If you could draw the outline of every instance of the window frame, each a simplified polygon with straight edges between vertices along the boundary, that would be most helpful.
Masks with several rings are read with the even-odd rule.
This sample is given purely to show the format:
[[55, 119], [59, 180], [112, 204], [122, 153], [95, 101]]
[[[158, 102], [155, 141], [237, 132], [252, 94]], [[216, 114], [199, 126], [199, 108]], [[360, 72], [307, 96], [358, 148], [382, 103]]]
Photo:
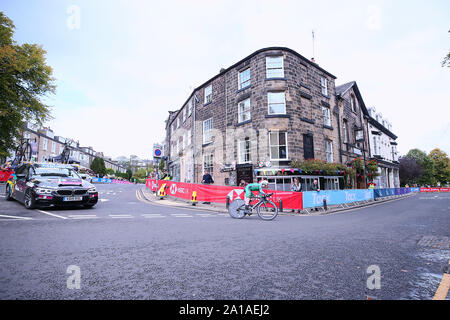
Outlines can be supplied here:
[[[239, 164], [244, 164], [251, 163], [251, 141], [249, 137], [246, 137], [246, 138], [238, 140], [238, 158]], [[246, 155], [248, 159], [246, 161]]]
[[[207, 144], [213, 142], [213, 133], [212, 135], [213, 127], [213, 119], [211, 116], [211, 118], [204, 120], [202, 124], [202, 132], [203, 144]], [[209, 140], [205, 140], [207, 139], [204, 139], [209, 137], [205, 136], [206, 131], [205, 130], [205, 124], [209, 123], [207, 122], [210, 121], [211, 123], [210, 128], [206, 128], [208, 129], [208, 136], [210, 136]], [[210, 134], [209, 132], [210, 130]]]
[[[323, 106], [322, 106], [323, 124], [324, 125], [330, 127], [331, 127], [332, 123], [331, 118], [331, 112], [330, 108]], [[324, 110], [325, 111], [326, 109], [326, 114], [325, 114]]]
[[[203, 175], [205, 171], [205, 168], [209, 168], [207, 169], [210, 174], [213, 175], [214, 169], [214, 153], [212, 152], [208, 152], [210, 153], [204, 153], [203, 156], [203, 161], [202, 163]], [[210, 157], [210, 166], [207, 167], [206, 164], [209, 164], [209, 162], [207, 163], [208, 162], [204, 159], [207, 157]]]
[[[266, 61], [265, 59], [266, 65], [266, 79], [270, 79], [283, 78], [285, 77], [284, 68], [284, 56], [282, 55], [278, 55], [280, 56], [266, 56]], [[273, 67], [268, 68], [270, 64], [267, 62], [271, 60], [277, 60], [275, 59], [280, 59], [281, 61], [281, 66]], [[281, 70], [277, 72], [281, 73], [279, 74], [271, 75], [270, 72], [276, 73], [275, 69], [276, 70]]]
[[[212, 102], [212, 83], [204, 88], [204, 104], [207, 104]], [[208, 91], [208, 95], [207, 93]]]
[[[251, 86], [251, 68], [249, 67], [239, 72], [238, 73], [238, 89], [241, 90]], [[242, 75], [248, 71], [248, 79], [244, 81], [242, 81]]]
[[321, 76], [320, 79], [321, 91], [322, 95], [329, 97], [328, 96], [328, 81], [326, 77]]
[[[242, 101], [238, 102], [238, 123], [240, 123], [251, 120], [251, 102], [250, 98], [246, 98], [248, 99], [240, 100]], [[248, 119], [242, 119], [242, 116], [246, 114], [248, 113]], [[245, 109], [245, 104], [248, 100], [248, 110]], [[243, 111], [241, 111], [241, 105], [244, 105]]]
[[[268, 136], [269, 142], [269, 152], [270, 160], [273, 161], [285, 161], [289, 160], [288, 143], [288, 138], [287, 131], [280, 131], [272, 130], [274, 131], [270, 131]], [[272, 153], [272, 148], [275, 147], [280, 148], [281, 146], [285, 146], [286, 150], [286, 158], [273, 158]], [[278, 135], [278, 140], [277, 145], [271, 145], [271, 135], [277, 133]], [[283, 133], [285, 136], [285, 145], [281, 145], [280, 143], [280, 139], [279, 138], [281, 133]], [[280, 155], [279, 149], [278, 148], [279, 157]]]
[[[325, 157], [327, 162], [332, 163], [333, 163], [334, 159], [333, 154], [333, 142], [330, 140], [326, 139], [325, 142]], [[329, 146], [329, 150], [328, 148]], [[329, 158], [330, 156], [330, 160]]]
[[[271, 92], [267, 92], [267, 97], [268, 111], [268, 115], [284, 115], [288, 114], [286, 112], [287, 105], [286, 107], [286, 92], [284, 91], [273, 91]], [[269, 101], [271, 100], [270, 97], [272, 95], [278, 95], [276, 94], [283, 95], [283, 99], [284, 101], [282, 104], [283, 105], [284, 105], [284, 112], [282, 113], [271, 112], [271, 105], [281, 105], [281, 104], [281, 103], [274, 103]]]

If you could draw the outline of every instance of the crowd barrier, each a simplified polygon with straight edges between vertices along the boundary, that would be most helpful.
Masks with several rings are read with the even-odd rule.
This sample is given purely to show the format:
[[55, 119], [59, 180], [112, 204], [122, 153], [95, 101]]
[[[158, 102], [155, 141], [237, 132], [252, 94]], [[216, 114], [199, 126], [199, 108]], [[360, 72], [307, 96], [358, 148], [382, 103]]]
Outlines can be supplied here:
[[370, 200], [374, 199], [374, 189], [350, 189], [348, 190], [326, 190], [317, 192], [315, 191], [311, 191], [303, 192], [303, 207], [306, 208], [318, 207], [323, 205], [323, 201], [326, 200], [327, 205], [336, 205], [353, 202], [363, 201]]
[[[223, 186], [187, 183], [163, 180], [146, 179], [146, 186], [155, 192], [164, 184], [166, 184], [166, 191], [168, 195], [186, 200], [191, 200], [194, 190], [197, 196], [197, 201], [221, 203], [226, 203], [228, 196], [230, 202], [237, 198], [244, 199], [244, 188], [242, 187]], [[278, 206], [281, 199], [283, 208], [302, 210], [302, 192], [275, 191], [271, 190], [263, 190], [267, 193], [275, 193], [271, 198]]]
[[9, 179], [10, 175], [14, 172], [13, 171], [9, 170], [0, 170], [0, 182], [5, 182]]
[[[372, 200], [376, 198], [408, 194], [414, 192], [419, 192], [423, 188], [386, 188], [382, 189], [359, 189], [337, 190], [325, 190], [317, 192], [313, 191], [301, 192], [275, 191], [265, 191], [268, 193], [274, 193], [272, 200], [278, 205], [281, 199], [283, 208], [301, 210], [304, 208], [309, 208], [323, 206], [323, 200], [326, 200], [327, 205], [337, 205], [355, 202]], [[244, 199], [244, 191], [242, 187], [235, 187], [211, 185], [186, 183], [162, 180], [146, 179], [146, 186], [156, 193], [162, 185], [166, 184], [165, 190], [168, 195], [187, 200], [192, 200], [192, 192], [196, 191], [197, 195], [197, 201], [225, 203], [228, 196], [231, 202], [237, 198]]]
[[132, 184], [131, 182], [127, 181], [113, 179], [97, 178], [92, 178], [91, 182], [94, 183], [104, 183], [109, 184], [107, 183], [118, 184]]

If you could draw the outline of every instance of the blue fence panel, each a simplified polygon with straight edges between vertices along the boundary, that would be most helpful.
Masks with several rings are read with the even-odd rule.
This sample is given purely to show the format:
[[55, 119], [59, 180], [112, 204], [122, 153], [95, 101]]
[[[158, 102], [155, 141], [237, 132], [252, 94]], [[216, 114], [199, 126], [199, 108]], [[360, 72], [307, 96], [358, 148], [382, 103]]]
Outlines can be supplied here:
[[411, 190], [411, 192], [420, 192], [420, 188], [410, 188]]
[[112, 183], [112, 179], [96, 178], [92, 178], [92, 183]]
[[323, 200], [326, 200], [327, 205], [335, 205], [359, 201], [370, 200], [374, 198], [374, 189], [360, 190], [355, 190], [330, 190], [315, 192], [316, 191], [303, 192], [303, 207], [306, 208], [321, 206], [323, 205]]

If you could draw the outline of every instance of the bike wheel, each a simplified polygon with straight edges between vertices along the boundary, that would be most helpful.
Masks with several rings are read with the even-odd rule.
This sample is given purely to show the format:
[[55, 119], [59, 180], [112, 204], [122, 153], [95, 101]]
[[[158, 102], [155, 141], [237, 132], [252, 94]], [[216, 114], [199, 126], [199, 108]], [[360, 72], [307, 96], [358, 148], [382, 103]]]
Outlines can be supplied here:
[[25, 146], [23, 154], [23, 161], [31, 161], [32, 157], [32, 149], [30, 143], [26, 143]]
[[268, 221], [272, 220], [277, 216], [278, 212], [278, 208], [275, 203], [270, 200], [261, 203], [257, 208], [257, 213], [260, 218]]
[[245, 215], [245, 211], [244, 213], [245, 207], [245, 201], [241, 199], [236, 199], [232, 201], [229, 206], [228, 211], [231, 217], [237, 219], [242, 219]]

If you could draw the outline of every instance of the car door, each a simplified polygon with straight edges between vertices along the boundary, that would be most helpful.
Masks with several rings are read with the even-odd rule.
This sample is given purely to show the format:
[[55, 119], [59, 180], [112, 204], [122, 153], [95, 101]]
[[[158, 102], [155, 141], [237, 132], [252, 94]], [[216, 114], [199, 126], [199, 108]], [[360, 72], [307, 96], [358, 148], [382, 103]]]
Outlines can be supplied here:
[[15, 186], [15, 199], [19, 201], [23, 202], [24, 198], [24, 195], [26, 191], [27, 187], [26, 182], [27, 184], [27, 179], [28, 175], [29, 167], [28, 165], [23, 165], [17, 169], [16, 174], [17, 180]]

